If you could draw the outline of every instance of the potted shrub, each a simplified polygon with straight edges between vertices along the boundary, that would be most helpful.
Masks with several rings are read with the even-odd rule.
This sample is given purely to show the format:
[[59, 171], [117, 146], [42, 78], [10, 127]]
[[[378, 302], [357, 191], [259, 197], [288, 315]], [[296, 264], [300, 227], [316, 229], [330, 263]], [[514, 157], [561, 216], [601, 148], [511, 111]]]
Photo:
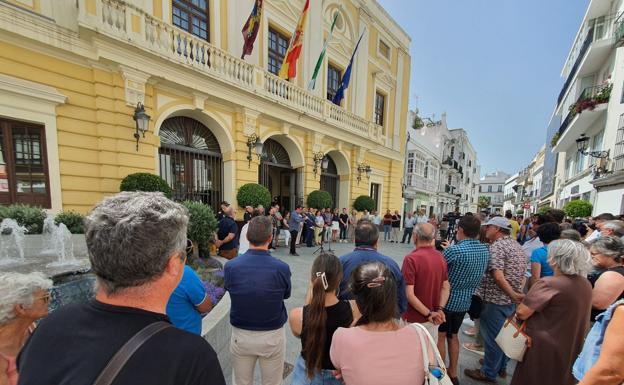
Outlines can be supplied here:
[[85, 217], [81, 214], [74, 211], [64, 211], [56, 215], [55, 219], [55, 223], [58, 225], [62, 223], [66, 225], [69, 231], [73, 234], [84, 234], [84, 221]]
[[563, 210], [566, 214], [568, 216], [572, 218], [582, 218], [590, 216], [592, 212], [593, 207], [591, 203], [587, 201], [583, 200], [574, 200], [569, 202], [564, 206]]
[[160, 176], [148, 173], [133, 173], [135, 174], [130, 174], [123, 179], [120, 185], [120, 191], [133, 191], [156, 192], [162, 192], [167, 198], [171, 198], [173, 191], [166, 181], [162, 178]]
[[333, 208], [333, 202], [330, 194], [325, 191], [315, 190], [310, 193], [307, 198], [307, 206], [316, 209], [329, 208]]
[[547, 212], [552, 208], [549, 206], [543, 206], [538, 209], [537, 214], [543, 215], [547, 214]]
[[365, 195], [361, 195], [356, 198], [353, 204], [353, 208], [360, 212], [366, 211], [371, 212], [375, 210], [376, 206], [376, 202], [370, 197]]
[[256, 207], [260, 204], [266, 208], [270, 206], [271, 202], [271, 195], [267, 188], [261, 185], [254, 183], [249, 183], [240, 187], [240, 188], [237, 194], [237, 202], [240, 207], [244, 207], [249, 206]]
[[[208, 255], [209, 243], [211, 241], [217, 228], [217, 221], [211, 207], [200, 202], [190, 201], [185, 201], [180, 204], [186, 207], [189, 213], [189, 222], [187, 230], [187, 238], [193, 242], [193, 255], [194, 259], [198, 258], [201, 255]], [[192, 261], [187, 262], [192, 263]]]

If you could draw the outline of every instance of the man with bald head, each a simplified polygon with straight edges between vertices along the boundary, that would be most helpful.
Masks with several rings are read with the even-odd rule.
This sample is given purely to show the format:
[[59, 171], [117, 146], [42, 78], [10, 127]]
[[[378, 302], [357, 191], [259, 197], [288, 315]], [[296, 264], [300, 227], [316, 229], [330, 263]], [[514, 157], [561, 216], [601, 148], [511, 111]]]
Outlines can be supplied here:
[[450, 286], [448, 278], [447, 264], [442, 254], [435, 249], [435, 229], [430, 223], [419, 223], [414, 228], [413, 237], [416, 248], [404, 258], [402, 269], [402, 274], [405, 280], [408, 305], [407, 311], [403, 315], [403, 319], [411, 323], [422, 323], [436, 340], [438, 335], [438, 326], [445, 321], [444, 308], [450, 295]]

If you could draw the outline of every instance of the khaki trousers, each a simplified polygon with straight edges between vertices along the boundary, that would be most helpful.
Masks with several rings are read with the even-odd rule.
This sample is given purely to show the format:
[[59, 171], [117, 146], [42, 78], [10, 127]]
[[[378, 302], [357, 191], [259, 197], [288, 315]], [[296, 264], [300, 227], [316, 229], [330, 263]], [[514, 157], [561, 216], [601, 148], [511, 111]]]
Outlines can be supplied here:
[[426, 323], [421, 323], [422, 326], [424, 326], [432, 337], [435, 342], [437, 343], [438, 339], [438, 330], [439, 326], [434, 324], [430, 322], [424, 322]]
[[285, 355], [285, 331], [284, 327], [276, 330], [268, 331], [253, 331], [240, 329], [232, 326], [232, 332], [230, 348], [232, 363], [233, 375], [233, 385], [253, 385], [254, 381], [254, 369], [258, 360], [261, 372], [261, 385], [281, 385], [283, 380], [283, 374]]

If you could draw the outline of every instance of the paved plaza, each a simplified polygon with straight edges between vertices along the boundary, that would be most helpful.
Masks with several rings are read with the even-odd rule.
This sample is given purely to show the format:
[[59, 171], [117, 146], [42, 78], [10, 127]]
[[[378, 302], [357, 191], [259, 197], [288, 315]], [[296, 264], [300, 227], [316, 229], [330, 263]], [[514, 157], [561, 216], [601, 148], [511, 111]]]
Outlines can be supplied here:
[[[273, 251], [273, 255], [289, 264], [292, 274], [292, 285], [293, 289], [291, 298], [286, 301], [288, 311], [295, 307], [303, 305], [310, 277], [310, 268], [315, 256], [312, 253], [318, 249], [316, 247], [312, 248], [302, 247], [297, 249], [299, 256], [289, 256], [287, 248], [281, 247]], [[401, 266], [404, 256], [413, 249], [413, 245], [398, 244], [381, 241], [379, 251], [392, 258]], [[460, 369], [459, 378], [462, 385], [480, 384], [479, 382], [471, 380], [463, 375], [464, 368], [473, 368], [478, 367], [478, 360], [480, 356], [461, 348], [460, 353]], [[300, 351], [300, 340], [294, 337], [288, 327], [287, 336], [286, 363], [294, 363]], [[338, 256], [345, 254], [353, 249], [353, 244], [332, 243], [331, 247], [334, 253]], [[509, 384], [515, 364], [510, 362], [507, 379], [498, 379], [498, 384]], [[462, 342], [473, 342], [473, 339], [460, 333], [460, 338]], [[290, 384], [292, 376], [288, 376], [284, 382], [286, 385]], [[255, 383], [260, 384], [259, 379], [257, 378]]]

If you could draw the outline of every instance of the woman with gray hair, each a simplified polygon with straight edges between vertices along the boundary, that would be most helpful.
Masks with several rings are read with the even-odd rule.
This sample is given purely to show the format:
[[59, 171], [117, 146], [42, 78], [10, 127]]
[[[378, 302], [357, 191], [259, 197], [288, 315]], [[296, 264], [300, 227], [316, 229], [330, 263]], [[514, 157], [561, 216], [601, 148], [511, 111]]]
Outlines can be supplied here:
[[590, 282], [593, 286], [592, 305], [591, 320], [594, 321], [597, 315], [601, 313], [619, 299], [624, 299], [624, 244], [619, 237], [611, 236], [603, 236], [598, 239], [591, 245], [590, 250], [593, 265], [601, 272], [590, 277]]
[[583, 346], [584, 338], [589, 327], [588, 315], [591, 308], [592, 290], [586, 276], [591, 267], [589, 253], [582, 243], [566, 239], [553, 241], [549, 244], [547, 258], [554, 272], [553, 276], [541, 278], [533, 285], [516, 311], [516, 317], [526, 323], [526, 332], [532, 339], [533, 348], [527, 349], [522, 362], [518, 363], [510, 385], [534, 384], [549, 385], [572, 385], [576, 383], [570, 369]]
[[48, 304], [50, 297], [48, 290], [52, 285], [52, 281], [48, 279], [41, 273], [22, 274], [21, 273], [0, 273], [0, 384], [16, 385], [17, 379], [16, 358], [34, 328], [34, 322], [48, 314]]

